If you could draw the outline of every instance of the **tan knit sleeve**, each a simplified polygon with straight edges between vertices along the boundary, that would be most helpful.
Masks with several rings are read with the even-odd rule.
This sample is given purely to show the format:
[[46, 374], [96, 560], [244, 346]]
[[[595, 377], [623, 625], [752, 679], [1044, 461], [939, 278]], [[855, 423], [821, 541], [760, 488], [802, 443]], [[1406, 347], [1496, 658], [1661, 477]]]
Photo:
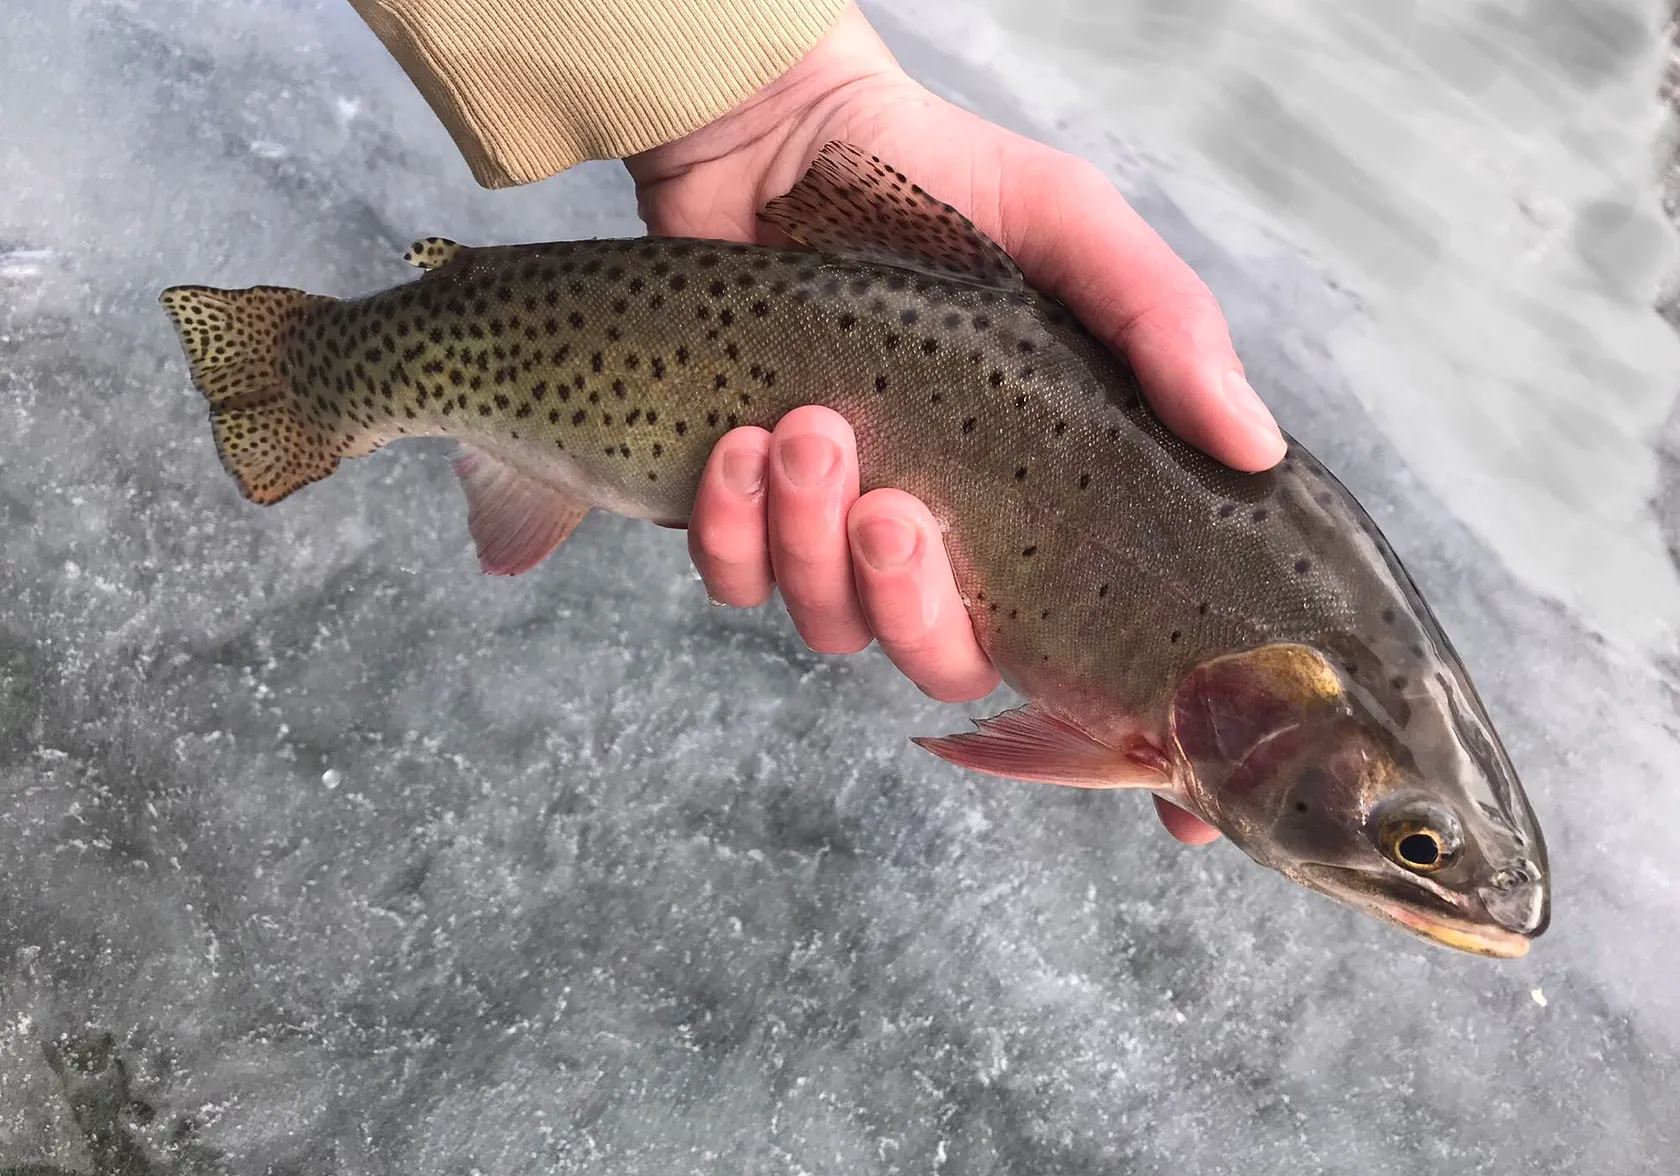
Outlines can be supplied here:
[[358, 12], [401, 64], [450, 132], [480, 184], [493, 188], [533, 182], [587, 159], [623, 157], [676, 139], [726, 113], [791, 67], [820, 41], [850, 0], [350, 0]]

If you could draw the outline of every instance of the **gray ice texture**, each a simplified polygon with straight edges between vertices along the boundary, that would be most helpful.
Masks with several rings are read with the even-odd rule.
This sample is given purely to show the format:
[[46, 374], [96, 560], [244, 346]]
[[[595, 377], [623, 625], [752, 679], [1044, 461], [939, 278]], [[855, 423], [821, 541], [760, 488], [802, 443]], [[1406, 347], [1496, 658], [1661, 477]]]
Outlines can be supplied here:
[[903, 5], [870, 9], [910, 70], [990, 117], [1081, 151], [1104, 167], [1222, 298], [1253, 380], [1279, 414], [1368, 504], [1430, 596], [1485, 695], [1548, 830], [1556, 879], [1554, 926], [1526, 960], [1498, 963], [1432, 948], [1292, 887], [1226, 845], [1185, 849], [1162, 835], [1144, 798], [1012, 783], [954, 771], [907, 743], [1009, 703], [952, 708], [926, 701], [877, 654], [831, 659], [805, 651], [782, 611], [709, 608], [676, 533], [595, 514], [553, 559], [513, 581], [478, 574], [443, 445], [398, 444], [269, 511], [249, 506], [221, 471], [156, 294], [167, 283], [284, 284], [349, 295], [407, 279], [399, 252], [421, 234], [491, 243], [640, 233], [628, 183], [607, 163], [513, 192], [480, 191], [425, 105], [343, 2], [12, 0], [0, 43], [0, 1169], [19, 1172], [647, 1174], [1595, 1173], [1680, 1173], [1680, 756], [1673, 671], [1522, 580], [1421, 478], [1355, 393], [1361, 378], [1322, 343], [1362, 308], [1291, 248], [1229, 245], [1222, 224], [1188, 214], [1124, 145], [1125, 111], [1037, 124], [998, 70], [931, 42]]

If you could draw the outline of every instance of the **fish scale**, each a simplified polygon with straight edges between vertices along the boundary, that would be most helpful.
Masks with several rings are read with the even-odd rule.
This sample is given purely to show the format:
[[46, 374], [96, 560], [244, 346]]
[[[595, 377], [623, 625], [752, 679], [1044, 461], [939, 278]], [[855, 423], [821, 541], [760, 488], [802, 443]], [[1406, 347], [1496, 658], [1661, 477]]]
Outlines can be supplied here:
[[[1412, 929], [1419, 903], [1438, 940], [1476, 938], [1471, 949], [1511, 955], [1544, 921], [1544, 848], [1521, 788], [1455, 653], [1399, 562], [1353, 497], [1297, 443], [1278, 467], [1256, 475], [1229, 470], [1168, 432], [1142, 401], [1133, 373], [1060, 304], [1030, 288], [1002, 249], [887, 163], [832, 144], [793, 190], [762, 213], [806, 248], [780, 249], [704, 240], [647, 238], [468, 248], [434, 237], [414, 244], [407, 258], [427, 271], [418, 280], [361, 299], [337, 300], [269, 287], [234, 292], [179, 286], [163, 294], [207, 398], [221, 458], [253, 501], [273, 502], [400, 436], [451, 435], [464, 445], [457, 465], [485, 570], [516, 574], [545, 557], [590, 507], [675, 525], [685, 521], [714, 443], [742, 424], [769, 428], [794, 407], [817, 404], [839, 411], [855, 428], [862, 490], [892, 486], [921, 497], [941, 524], [956, 580], [982, 648], [1029, 704], [970, 733], [920, 742], [961, 766], [1063, 784], [1148, 787], [1197, 811], [1266, 865]], [[1316, 874], [1325, 852], [1304, 863], [1280, 852], [1330, 800], [1359, 813], [1358, 838], [1381, 843], [1382, 814], [1401, 782], [1455, 806], [1453, 838], [1476, 845], [1475, 910], [1389, 846], [1381, 883]], [[1312, 770], [1306, 757], [1248, 780], [1304, 730], [1321, 731]]]

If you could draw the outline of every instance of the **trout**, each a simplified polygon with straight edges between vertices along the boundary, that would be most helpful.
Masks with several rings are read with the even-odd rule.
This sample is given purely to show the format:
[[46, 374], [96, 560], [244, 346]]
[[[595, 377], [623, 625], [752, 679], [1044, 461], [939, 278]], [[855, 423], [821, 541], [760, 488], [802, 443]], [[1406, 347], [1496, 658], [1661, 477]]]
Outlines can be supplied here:
[[1146, 407], [1133, 372], [1059, 303], [1030, 287], [1007, 252], [888, 162], [831, 142], [794, 187], [761, 210], [797, 247], [775, 248], [697, 239], [647, 238], [472, 248], [429, 237], [409, 249], [420, 279], [348, 301], [282, 288], [173, 287], [161, 294], [208, 408], [219, 458], [248, 500], [270, 505], [398, 437], [450, 435], [478, 556], [486, 573], [518, 574], [544, 559], [592, 507], [673, 526], [686, 522], [712, 444], [740, 424], [767, 427], [799, 405], [828, 405], [855, 427], [862, 491], [891, 485], [922, 498], [937, 519], [979, 644], [1026, 703], [957, 734], [915, 741], [954, 765], [1007, 777], [1090, 788], [1144, 788], [1202, 817], [1256, 861], [1315, 891], [1448, 947], [1498, 957], [1520, 956], [1549, 923], [1550, 889], [1544, 838], [1511, 763], [1450, 641], [1371, 519], [1329, 471], [1292, 439], [1281, 465], [1254, 475], [1230, 470], [1178, 439]]

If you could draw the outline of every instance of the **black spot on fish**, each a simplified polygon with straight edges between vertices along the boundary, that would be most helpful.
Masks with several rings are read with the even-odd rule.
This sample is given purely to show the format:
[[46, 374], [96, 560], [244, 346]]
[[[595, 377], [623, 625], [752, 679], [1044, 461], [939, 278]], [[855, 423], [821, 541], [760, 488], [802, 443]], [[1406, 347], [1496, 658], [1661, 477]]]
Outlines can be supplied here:
[[737, 344], [733, 342], [728, 342], [725, 347], [725, 355], [731, 360], [737, 360], [739, 357], [739, 348]]
[[991, 326], [989, 317], [983, 314], [978, 314], [973, 317], [972, 322], [973, 328], [977, 330], [986, 330]]
[[1028, 471], [1027, 467], [1018, 467], [1015, 471], [1015, 479], [1018, 481], [1025, 481], [1028, 475]]
[[585, 324], [585, 317], [580, 311], [574, 310], [568, 316], [568, 321], [573, 328], [582, 328]]
[[679, 346], [675, 352], [675, 357], [679, 366], [684, 365], [688, 362], [689, 356], [689, 352], [686, 346]]
[[888, 386], [889, 381], [886, 374], [878, 374], [875, 379], [875, 390], [879, 393], [884, 393]]
[[992, 387], [1000, 387], [1004, 379], [1004, 374], [1001, 370], [993, 368], [989, 374], [988, 380]]
[[1109, 591], [1109, 584], [1102, 584], [1098, 590], [1098, 594], [1099, 598], [1106, 597]]
[[1229, 518], [1234, 514], [1237, 508], [1235, 503], [1225, 502], [1219, 507], [1217, 512], [1220, 518]]
[[670, 290], [674, 292], [679, 292], [685, 289], [687, 284], [687, 278], [685, 274], [677, 273], [671, 276], [667, 284]]
[[1391, 607], [1386, 607], [1381, 611], [1381, 616], [1384, 623], [1391, 625], [1396, 622], [1397, 616], [1395, 610]]
[[1023, 549], [1021, 554], [1023, 558], [1030, 558], [1036, 554], [1037, 549], [1036, 545], [1030, 545]]
[[720, 297], [727, 291], [727, 286], [725, 282], [721, 280], [715, 280], [708, 285], [708, 290], [711, 295], [715, 297]]
[[924, 355], [930, 356], [936, 353], [939, 345], [936, 339], [929, 337], [924, 339], [921, 345], [921, 349]]
[[624, 400], [627, 396], [627, 387], [622, 379], [615, 379], [612, 383], [611, 387], [616, 398]]
[[572, 413], [571, 422], [574, 426], [581, 425], [587, 418], [587, 410], [579, 409]]
[[591, 354], [590, 365], [592, 372], [597, 373], [602, 373], [604, 366], [604, 357], [602, 353], [598, 351]]
[[728, 378], [726, 374], [720, 372], [715, 374], [714, 379], [714, 389], [721, 390], [727, 387], [728, 383]]
[[1092, 477], [1087, 473], [1082, 473], [1079, 479], [1079, 487], [1082, 491], [1088, 488]]
[[1023, 354], [1029, 354], [1035, 351], [1035, 346], [1032, 341], [1023, 339], [1017, 343], [1017, 351]]
[[770, 312], [770, 308], [767, 302], [761, 300], [753, 303], [750, 309], [755, 316], [762, 318], [768, 316]]
[[905, 325], [914, 325], [918, 319], [918, 312], [913, 308], [906, 308], [900, 312], [900, 321]]
[[961, 322], [961, 316], [954, 312], [945, 314], [943, 321], [943, 325], [946, 330], [953, 330], [959, 327]]
[[678, 420], [674, 426], [675, 433], [679, 436], [686, 435], [688, 426], [685, 420]]
[[654, 357], [651, 361], [651, 373], [655, 379], [663, 379], [666, 369], [665, 361], [660, 357]]
[[844, 331], [851, 331], [855, 326], [857, 321], [856, 316], [848, 312], [841, 315], [838, 320], [839, 327]]
[[1179, 642], [1182, 635], [1178, 629], [1171, 632], [1169, 639], [1170, 642], [1175, 644]]
[[1297, 574], [1306, 574], [1310, 569], [1310, 562], [1305, 558], [1296, 560], [1294, 565], [1294, 569]]
[[1390, 685], [1396, 690], [1404, 690], [1408, 683], [1408, 679], [1403, 675], [1396, 675], [1390, 679]]
[[972, 433], [977, 423], [976, 418], [970, 417], [964, 419], [962, 423], [962, 430], [964, 434]]
[[709, 427], [716, 427], [719, 419], [719, 414], [714, 411], [707, 413], [706, 421]]
[[1256, 523], [1262, 523], [1269, 517], [1269, 513], [1266, 508], [1262, 507], [1254, 510], [1251, 515], [1252, 521]]

